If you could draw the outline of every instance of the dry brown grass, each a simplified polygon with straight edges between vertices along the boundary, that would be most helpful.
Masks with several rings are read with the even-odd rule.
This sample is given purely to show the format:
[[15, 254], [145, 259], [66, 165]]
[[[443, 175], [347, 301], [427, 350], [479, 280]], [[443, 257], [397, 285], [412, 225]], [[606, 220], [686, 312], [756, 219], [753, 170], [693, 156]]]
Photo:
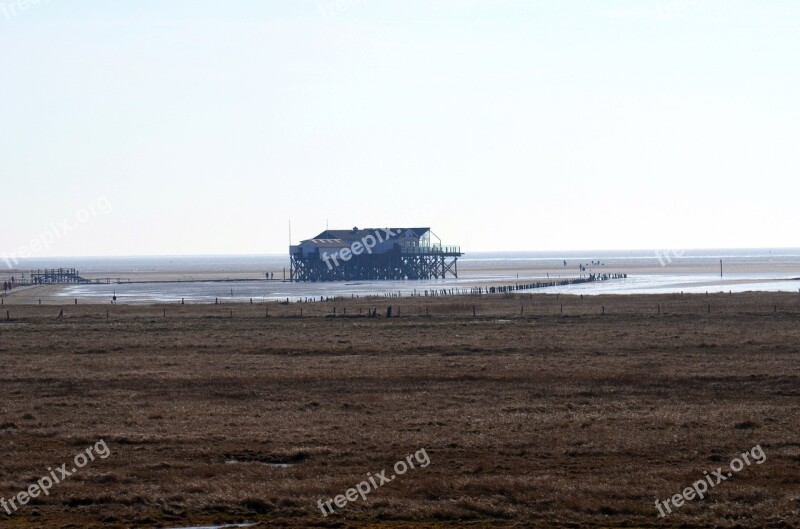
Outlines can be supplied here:
[[[0, 497], [7, 498], [102, 437], [114, 455], [93, 463], [10, 517], [0, 511], [0, 527], [166, 527], [215, 522], [262, 521], [266, 525], [301, 527], [398, 527], [525, 526], [800, 527], [799, 294], [716, 295], [707, 296], [616, 296], [584, 298], [550, 295], [358, 301], [293, 305], [265, 305], [65, 306], [65, 320], [57, 320], [55, 307], [10, 306], [12, 321], [0, 323]], [[653, 500], [671, 496], [758, 443], [768, 458], [716, 487], [705, 500], [690, 502], [665, 520], [657, 519]], [[432, 458], [429, 468], [413, 470], [324, 520], [315, 503], [330, 498], [422, 447]], [[352, 317], [373, 307], [383, 313], [390, 302], [401, 314], [396, 320], [330, 317], [334, 307]], [[287, 469], [269, 463], [294, 463]]]

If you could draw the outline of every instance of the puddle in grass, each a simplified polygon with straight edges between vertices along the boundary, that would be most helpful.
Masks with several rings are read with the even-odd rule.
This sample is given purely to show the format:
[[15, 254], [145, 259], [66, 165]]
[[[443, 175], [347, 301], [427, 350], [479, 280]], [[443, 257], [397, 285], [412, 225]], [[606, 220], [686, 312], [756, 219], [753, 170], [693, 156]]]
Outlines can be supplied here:
[[233, 523], [235, 524], [219, 525], [208, 525], [192, 527], [175, 527], [171, 529], [223, 529], [235, 527], [255, 527], [256, 524], [252, 523]]
[[279, 468], [290, 468], [296, 465], [292, 463], [270, 463], [254, 461], [248, 461], [228, 460], [225, 464], [233, 465], [238, 464], [242, 464], [246, 465], [251, 464], [259, 464], [270, 467]]

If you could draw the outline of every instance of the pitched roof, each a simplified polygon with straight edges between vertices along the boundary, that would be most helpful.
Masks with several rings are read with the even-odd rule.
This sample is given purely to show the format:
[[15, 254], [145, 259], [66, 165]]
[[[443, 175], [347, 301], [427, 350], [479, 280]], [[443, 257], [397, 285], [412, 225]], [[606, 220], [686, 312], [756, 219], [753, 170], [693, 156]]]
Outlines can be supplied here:
[[[370, 235], [375, 236], [380, 233], [381, 238], [385, 240], [392, 238], [409, 230], [413, 232], [416, 236], [420, 237], [430, 230], [430, 228], [379, 228], [359, 229], [355, 228], [350, 230], [325, 230], [310, 241], [338, 239], [344, 241], [353, 241], [360, 240]], [[395, 235], [391, 236], [387, 236], [386, 230], [389, 230]]]

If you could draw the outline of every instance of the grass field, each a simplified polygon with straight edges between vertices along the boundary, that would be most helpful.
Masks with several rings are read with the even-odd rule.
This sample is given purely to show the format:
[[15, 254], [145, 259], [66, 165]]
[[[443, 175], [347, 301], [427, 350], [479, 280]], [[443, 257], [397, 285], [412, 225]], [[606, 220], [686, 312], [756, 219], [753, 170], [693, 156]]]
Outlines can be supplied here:
[[[122, 306], [66, 305], [62, 319], [54, 306], [3, 306], [0, 330], [0, 498], [9, 499], [102, 439], [111, 450], [9, 515], [0, 507], [0, 528], [176, 527], [217, 523], [260, 522], [262, 526], [305, 527], [800, 527], [800, 294], [755, 294], [575, 297], [550, 295], [360, 300], [307, 304]], [[661, 519], [653, 503], [676, 494], [758, 444], [767, 458], [762, 464], [752, 464]], [[431, 465], [416, 467], [324, 518], [318, 506], [363, 481], [424, 448]], [[390, 303], [397, 318], [383, 317]], [[379, 318], [359, 317], [376, 308]]]

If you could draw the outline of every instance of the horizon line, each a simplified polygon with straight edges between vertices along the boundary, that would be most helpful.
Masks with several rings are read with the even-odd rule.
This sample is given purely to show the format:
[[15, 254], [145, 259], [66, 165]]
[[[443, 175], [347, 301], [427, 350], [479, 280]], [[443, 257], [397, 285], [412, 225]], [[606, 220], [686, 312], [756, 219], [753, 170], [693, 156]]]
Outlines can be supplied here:
[[[11, 258], [17, 261], [26, 261], [46, 259], [100, 259], [123, 258], [185, 258], [220, 257], [289, 257], [288, 253], [222, 253], [218, 254], [210, 253], [162, 254], [118, 254], [96, 255], [49, 255], [22, 257], [16, 256], [12, 257], [0, 253], [1, 258]], [[465, 251], [463, 255], [474, 254], [501, 253], [568, 253], [583, 252], [587, 253], [608, 252], [652, 252], [667, 251], [675, 248], [617, 248], [573, 249], [541, 250], [477, 250]], [[683, 248], [677, 250], [682, 252], [705, 251], [749, 251], [800, 250], [800, 246], [748, 247], [727, 247], [705, 247]]]

